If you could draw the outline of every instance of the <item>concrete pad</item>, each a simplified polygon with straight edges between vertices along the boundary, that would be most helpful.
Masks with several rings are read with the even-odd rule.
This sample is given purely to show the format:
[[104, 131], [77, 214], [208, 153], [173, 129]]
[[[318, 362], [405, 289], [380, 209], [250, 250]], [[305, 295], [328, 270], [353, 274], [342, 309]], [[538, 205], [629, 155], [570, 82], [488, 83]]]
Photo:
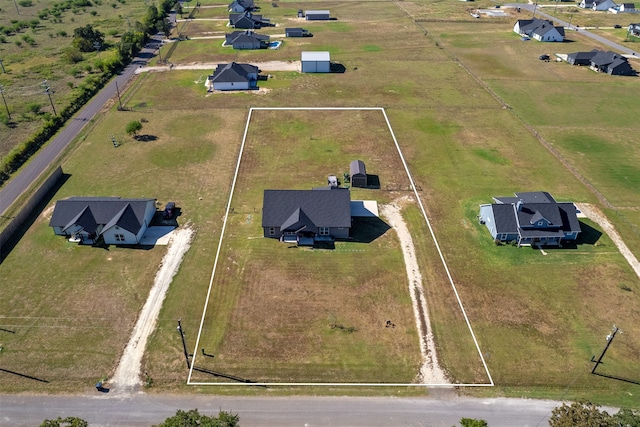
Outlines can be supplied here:
[[168, 245], [171, 238], [176, 227], [172, 226], [151, 226], [153, 227], [148, 227], [140, 242], [141, 245]]
[[351, 217], [378, 217], [379, 215], [377, 201], [373, 200], [353, 200], [350, 205], [351, 213]]

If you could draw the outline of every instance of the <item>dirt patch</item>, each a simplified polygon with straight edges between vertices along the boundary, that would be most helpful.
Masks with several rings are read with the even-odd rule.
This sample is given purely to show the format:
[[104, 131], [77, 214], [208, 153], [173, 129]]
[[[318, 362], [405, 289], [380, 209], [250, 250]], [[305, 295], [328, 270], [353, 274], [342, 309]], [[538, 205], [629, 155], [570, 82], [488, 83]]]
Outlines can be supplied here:
[[625, 243], [612, 224], [600, 210], [594, 205], [583, 203], [576, 203], [576, 206], [592, 221], [596, 222], [611, 239], [639, 278], [640, 278], [640, 263]]
[[[215, 70], [220, 62], [214, 62], [181, 64], [172, 64], [163, 66], [141, 67], [134, 72], [138, 74], [146, 72], [160, 72], [176, 70]], [[266, 61], [268, 62], [252, 63], [252, 65], [257, 66], [262, 71], [301, 71], [301, 65], [300, 61]]]
[[416, 323], [420, 338], [420, 345], [423, 361], [418, 380], [422, 384], [445, 384], [449, 383], [443, 370], [440, 368], [435, 350], [435, 343], [429, 320], [429, 316], [422, 284], [422, 279], [411, 235], [402, 217], [401, 212], [403, 205], [414, 200], [409, 197], [402, 197], [389, 204], [381, 206], [381, 213], [396, 232], [400, 241], [405, 263], [409, 287], [409, 291], [412, 301]]
[[136, 391], [142, 384], [140, 376], [141, 372], [141, 363], [148, 339], [155, 328], [160, 310], [168, 288], [182, 261], [184, 255], [190, 247], [193, 234], [192, 228], [183, 228], [175, 232], [155, 278], [154, 284], [140, 315], [114, 375], [110, 382], [115, 393], [124, 393]]

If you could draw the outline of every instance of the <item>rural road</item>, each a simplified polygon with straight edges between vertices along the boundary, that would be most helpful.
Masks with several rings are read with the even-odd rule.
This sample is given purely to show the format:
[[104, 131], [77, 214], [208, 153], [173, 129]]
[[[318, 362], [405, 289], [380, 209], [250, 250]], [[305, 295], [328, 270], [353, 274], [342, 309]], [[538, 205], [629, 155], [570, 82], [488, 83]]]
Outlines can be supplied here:
[[[591, 38], [625, 55], [640, 57], [640, 53], [639, 52], [607, 39], [575, 25], [570, 25], [570, 23], [559, 19], [543, 12], [540, 7], [537, 7], [533, 4], [510, 3], [505, 5], [505, 7], [518, 8], [524, 9], [532, 13], [535, 11], [536, 15], [555, 22], [569, 30], [574, 30]], [[570, 33], [565, 33], [565, 37], [570, 38]]]
[[214, 415], [223, 410], [238, 414], [242, 427], [259, 426], [297, 427], [346, 426], [376, 427], [381, 426], [449, 427], [458, 425], [461, 417], [483, 419], [492, 427], [521, 427], [548, 426], [548, 418], [552, 409], [560, 403], [555, 401], [498, 398], [486, 399], [455, 397], [453, 390], [434, 390], [435, 397], [400, 398], [380, 397], [302, 397], [298, 396], [280, 397], [231, 397], [225, 396], [136, 394], [125, 397], [97, 393], [91, 396], [58, 396], [0, 395], [0, 427], [36, 426], [46, 419], [54, 419], [58, 417], [75, 416], [88, 421], [90, 426], [150, 426], [161, 422], [179, 409], [187, 410], [197, 408], [201, 414]]
[[[112, 80], [86, 105], [71, 119], [67, 123], [54, 139], [47, 144], [30, 162], [21, 172], [15, 175], [0, 191], [0, 215], [3, 215], [6, 211], [15, 201], [59, 156], [62, 152], [84, 127], [104, 106], [108, 101], [117, 95], [116, 83], [119, 88], [124, 88], [129, 80], [134, 74], [136, 69], [147, 63], [150, 58], [154, 56], [155, 49], [144, 47], [131, 64]], [[153, 36], [147, 46], [154, 46], [160, 44], [162, 36]]]

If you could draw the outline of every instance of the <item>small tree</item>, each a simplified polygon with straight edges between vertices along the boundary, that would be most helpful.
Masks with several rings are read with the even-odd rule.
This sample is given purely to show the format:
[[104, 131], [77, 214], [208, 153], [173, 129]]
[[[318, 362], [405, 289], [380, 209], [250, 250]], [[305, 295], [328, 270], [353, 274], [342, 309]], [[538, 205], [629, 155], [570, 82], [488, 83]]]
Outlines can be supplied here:
[[569, 405], [563, 404], [559, 407], [553, 409], [549, 422], [550, 427], [615, 427], [616, 424], [611, 416], [605, 411], [601, 412], [596, 404], [587, 401], [583, 402], [574, 402]]
[[199, 414], [198, 409], [193, 409], [188, 411], [178, 410], [177, 411], [175, 416], [167, 418], [164, 422], [156, 427], [239, 427], [239, 416], [225, 411], [220, 411], [217, 418]]
[[126, 133], [136, 138], [138, 133], [142, 128], [142, 123], [139, 121], [130, 121], [126, 126]]
[[46, 419], [39, 427], [88, 427], [88, 422], [82, 419], [75, 417], [67, 417], [63, 419], [59, 416], [57, 419], [53, 420]]
[[484, 420], [474, 419], [470, 418], [466, 418], [462, 417], [460, 421], [460, 425], [463, 427], [488, 427], [488, 423]]

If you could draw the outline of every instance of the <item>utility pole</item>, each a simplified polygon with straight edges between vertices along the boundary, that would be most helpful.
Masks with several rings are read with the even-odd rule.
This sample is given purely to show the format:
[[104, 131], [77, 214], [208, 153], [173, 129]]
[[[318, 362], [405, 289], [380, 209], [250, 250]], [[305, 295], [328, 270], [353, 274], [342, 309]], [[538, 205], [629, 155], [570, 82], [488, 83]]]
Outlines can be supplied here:
[[191, 367], [185, 339], [183, 330], [181, 326], [181, 318], [179, 318], [178, 321], [178, 325], [177, 329], [179, 332], [181, 336], [183, 347], [183, 349], [186, 361], [187, 367], [189, 370]]
[[121, 101], [120, 94], [118, 86], [117, 80], [115, 81], [117, 93], [119, 104], [119, 110], [122, 111], [123, 109]]
[[55, 115], [57, 115], [54, 104], [51, 97], [52, 93], [46, 79], [45, 79], [41, 85], [44, 89], [44, 94], [48, 95], [54, 114]]
[[0, 57], [0, 67], [2, 68], [2, 72], [5, 73], [6, 73], [2, 59]]
[[20, 14], [17, 2], [15, 1], [17, 0], [14, 0], [14, 4], [16, 8], [18, 16], [19, 14], [20, 16]]
[[8, 108], [4, 94], [5, 93], [3, 85], [0, 85], [0, 93], [2, 96], [3, 101], [5, 106], [9, 121], [10, 119], [11, 121], [11, 116]]
[[615, 337], [616, 334], [619, 330], [621, 334], [622, 332], [614, 325], [613, 324], [613, 329], [611, 334], [610, 334], [606, 337], [607, 343], [597, 361], [595, 360], [595, 356], [592, 356], [592, 357], [591, 361], [595, 363], [595, 364], [591, 372], [593, 374], [594, 374], [597, 368], [602, 362], [601, 362], [607, 350]]

